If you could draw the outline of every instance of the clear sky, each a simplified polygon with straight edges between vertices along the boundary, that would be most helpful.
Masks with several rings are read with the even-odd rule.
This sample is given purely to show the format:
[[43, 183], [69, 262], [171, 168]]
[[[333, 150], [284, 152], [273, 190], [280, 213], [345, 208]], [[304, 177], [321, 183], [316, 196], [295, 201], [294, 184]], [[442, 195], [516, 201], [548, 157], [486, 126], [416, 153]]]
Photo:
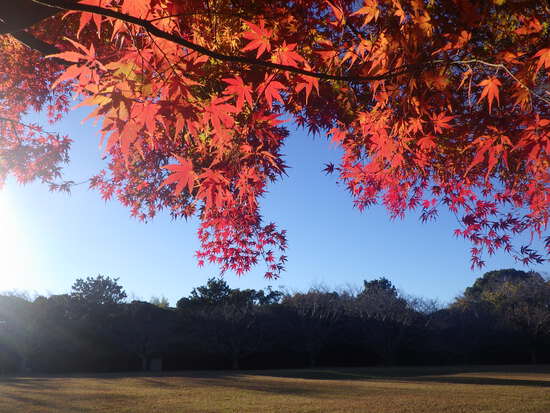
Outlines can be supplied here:
[[[375, 207], [361, 214], [354, 209], [350, 197], [334, 178], [321, 173], [325, 163], [338, 160], [338, 151], [322, 137], [313, 138], [302, 131], [294, 131], [289, 138], [285, 149], [290, 176], [273, 185], [263, 201], [264, 216], [287, 229], [289, 241], [287, 270], [279, 280], [264, 280], [262, 267], [240, 277], [227, 273], [225, 277], [231, 286], [241, 288], [285, 287], [289, 290], [305, 290], [312, 286], [323, 285], [333, 288], [361, 285], [362, 280], [385, 276], [406, 293], [448, 302], [486, 270], [513, 267], [528, 270], [503, 253], [487, 258], [487, 267], [482, 271], [472, 272], [469, 267], [469, 243], [453, 237], [452, 232], [458, 225], [454, 217], [443, 213], [436, 223], [421, 224], [415, 214], [403, 220], [391, 221], [383, 208]], [[74, 189], [71, 195], [49, 192], [46, 186], [35, 184], [20, 186], [12, 178], [0, 192], [0, 291], [17, 289], [43, 294], [67, 293], [75, 279], [100, 274], [119, 278], [131, 298], [148, 300], [153, 296], [166, 296], [172, 304], [218, 272], [215, 266], [197, 267], [193, 252], [199, 247], [196, 237], [197, 221], [173, 221], [165, 214], [146, 224], [131, 218], [128, 211], [115, 201], [105, 203], [97, 192], [89, 190], [85, 184]], [[80, 124], [84, 111], [70, 113], [66, 120], [49, 128], [68, 134], [74, 139], [71, 163], [66, 169], [65, 178], [77, 181], [86, 180], [101, 167], [99, 140], [91, 124]], [[530, 267], [536, 271], [550, 272], [550, 266], [546, 264]]]

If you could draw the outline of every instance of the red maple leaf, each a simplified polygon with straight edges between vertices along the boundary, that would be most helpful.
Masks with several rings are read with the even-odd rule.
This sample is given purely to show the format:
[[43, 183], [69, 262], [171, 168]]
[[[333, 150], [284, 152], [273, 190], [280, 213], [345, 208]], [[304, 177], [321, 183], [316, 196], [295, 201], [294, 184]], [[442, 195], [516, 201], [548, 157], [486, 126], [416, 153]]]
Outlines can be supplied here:
[[226, 200], [230, 198], [230, 197], [225, 188], [228, 182], [228, 181], [221, 172], [212, 169], [208, 169], [199, 176], [202, 181], [197, 197], [198, 198], [203, 200], [207, 210], [214, 207], [221, 208]]
[[272, 108], [273, 101], [274, 99], [282, 103], [284, 103], [279, 91], [285, 89], [285, 86], [281, 82], [273, 80], [273, 76], [268, 76], [263, 84], [264, 88], [264, 92], [263, 92], [268, 103], [270, 108]]
[[544, 64], [544, 68], [546, 69], [550, 68], [550, 48], [544, 48], [537, 52], [534, 57], [539, 57], [537, 65], [536, 72], [538, 72]]
[[490, 77], [477, 84], [484, 87], [481, 95], [478, 101], [479, 104], [484, 98], [487, 98], [489, 106], [489, 112], [491, 112], [493, 100], [496, 98], [498, 105], [499, 103], [499, 87], [502, 83], [495, 77]]
[[205, 106], [204, 120], [208, 120], [209, 119], [216, 133], [223, 133], [221, 126], [223, 125], [227, 128], [231, 128], [234, 124], [234, 120], [231, 116], [231, 114], [236, 112], [236, 107], [226, 102], [230, 99], [230, 96], [226, 96], [221, 98], [213, 98], [209, 105]]
[[295, 43], [291, 44], [286, 44], [286, 41], [283, 41], [283, 43], [274, 53], [273, 58], [275, 62], [281, 64], [294, 67], [298, 67], [298, 63], [303, 63], [305, 62], [304, 58], [295, 51], [296, 45]]
[[225, 88], [224, 94], [237, 96], [236, 108], [237, 112], [241, 112], [245, 99], [251, 108], [253, 106], [251, 94], [252, 90], [251, 86], [245, 84], [243, 80], [239, 75], [234, 78], [227, 78], [221, 79], [229, 85]]
[[337, 20], [333, 23], [336, 25], [341, 25], [344, 21], [345, 18], [344, 13], [341, 7], [341, 6], [333, 4], [332, 2], [327, 0], [327, 2]]
[[[444, 128], [445, 129], [449, 129], [453, 127], [448, 123], [454, 119], [454, 116], [446, 116], [444, 112], [440, 113], [432, 116], [433, 126], [434, 124], [434, 129], [436, 133], [442, 133]], [[497, 100], [498, 98], [498, 89], [497, 91]]]
[[121, 6], [121, 11], [126, 14], [137, 17], [145, 17], [150, 14], [151, 10], [149, 2], [145, 1], [128, 0], [124, 0]]
[[240, 50], [244, 52], [248, 51], [257, 50], [256, 58], [258, 58], [266, 51], [270, 51], [271, 47], [270, 43], [271, 31], [265, 28], [264, 20], [260, 20], [259, 26], [247, 21], [244, 21], [251, 30], [244, 32], [242, 36], [247, 39], [251, 40], [245, 47]]
[[178, 160], [179, 164], [172, 164], [161, 167], [172, 172], [163, 182], [162, 185], [168, 185], [176, 183], [176, 186], [174, 191], [174, 195], [179, 195], [183, 190], [187, 186], [189, 193], [192, 193], [194, 186], [196, 176], [193, 169], [193, 165], [191, 161], [180, 156], [174, 155], [177, 160]]
[[364, 0], [364, 7], [355, 12], [351, 14], [351, 16], [358, 15], [364, 15], [363, 26], [367, 24], [373, 20], [375, 21], [379, 18], [380, 10], [378, 7], [378, 0]]

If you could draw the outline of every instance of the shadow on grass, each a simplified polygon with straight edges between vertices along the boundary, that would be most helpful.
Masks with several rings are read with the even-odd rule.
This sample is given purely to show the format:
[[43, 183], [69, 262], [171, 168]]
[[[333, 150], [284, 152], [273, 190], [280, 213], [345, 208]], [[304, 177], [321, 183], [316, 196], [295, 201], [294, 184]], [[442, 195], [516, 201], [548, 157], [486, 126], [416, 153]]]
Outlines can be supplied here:
[[[26, 379], [24, 384], [18, 380], [0, 380], [0, 386], [6, 388], [0, 392], [0, 403], [7, 401], [15, 409], [12, 403], [18, 403], [33, 409], [27, 411], [37, 411], [41, 412], [46, 410], [55, 412], [67, 407], [67, 401], [63, 401], [58, 398], [54, 400], [49, 400], [43, 396], [54, 393], [58, 386], [49, 386], [45, 384], [46, 379], [36, 380]], [[93, 412], [94, 410], [85, 408], [78, 406], [78, 412], [82, 413]], [[30, 391], [34, 392], [31, 394], [25, 393]]]
[[[515, 365], [511, 366], [463, 366], [409, 367], [333, 368], [270, 370], [230, 371], [190, 371], [166, 372], [154, 374], [142, 373], [75, 374], [59, 376], [11, 377], [0, 377], [0, 387], [43, 390], [56, 390], [62, 386], [51, 379], [55, 378], [68, 379], [75, 378], [112, 380], [133, 378], [148, 386], [167, 389], [180, 387], [182, 384], [175, 382], [167, 382], [164, 378], [187, 378], [192, 380], [192, 384], [235, 387], [256, 391], [265, 391], [282, 394], [305, 394], [318, 391], [311, 388], [311, 383], [299, 385], [295, 382], [257, 383], [251, 376], [259, 376], [269, 378], [280, 378], [325, 381], [329, 380], [354, 381], [385, 381], [412, 382], [441, 383], [475, 385], [526, 386], [550, 388], [550, 365], [524, 366]], [[525, 374], [537, 374], [531, 378], [516, 377]]]
[[56, 384], [53, 380], [52, 382], [52, 377], [31, 377], [33, 378], [25, 377], [0, 377], [0, 386], [5, 387], [12, 387], [22, 391], [29, 390], [55, 390], [60, 388], [59, 384]]
[[[295, 382], [269, 381], [255, 381], [253, 376], [241, 377], [235, 375], [214, 379], [193, 379], [193, 382], [201, 386], [208, 387], [219, 387], [227, 389], [233, 389], [243, 391], [248, 391], [273, 394], [273, 395], [290, 396], [302, 396], [317, 397], [323, 395], [328, 396], [337, 390], [324, 385], [313, 385], [309, 382], [299, 383]], [[339, 387], [338, 392], [343, 390]]]
[[[33, 412], [41, 412], [45, 411], [58, 412], [67, 412], [90, 413], [99, 411], [96, 406], [98, 399], [107, 404], [111, 401], [116, 405], [126, 405], [136, 400], [132, 395], [110, 394], [99, 390], [96, 392], [83, 392], [85, 393], [71, 392], [66, 394], [62, 392], [58, 393], [55, 391], [62, 390], [63, 384], [52, 386], [48, 384], [51, 379], [45, 378], [34, 379], [32, 378], [17, 378], [5, 379], [0, 379], [0, 405], [4, 402], [8, 402], [10, 406], [14, 403], [19, 403], [26, 406], [24, 411]], [[83, 403], [84, 403], [92, 407], [84, 407]]]
[[[148, 386], [153, 387], [164, 389], [169, 389], [181, 387], [176, 384], [170, 383], [167, 382], [162, 380], [162, 377], [142, 377], [144, 378], [140, 378], [139, 382]], [[165, 377], [171, 377], [169, 376], [162, 376]]]
[[[379, 368], [348, 368], [284, 370], [249, 371], [236, 372], [222, 371], [184, 371], [173, 374], [165, 373], [166, 377], [191, 379], [192, 385], [231, 388], [285, 395], [300, 395], [304, 396], [323, 395], [329, 396], [345, 391], [344, 383], [337, 385], [332, 384], [327, 381], [359, 381], [368, 382], [383, 381], [404, 383], [408, 382], [442, 384], [459, 384], [481, 386], [526, 386], [542, 388], [550, 388], [550, 366], [469, 366], [463, 367]], [[165, 384], [157, 379], [153, 385], [178, 387], [178, 384]], [[275, 380], [280, 378], [289, 379], [308, 380], [303, 382]], [[532, 374], [543, 375], [523, 378], [523, 374]], [[259, 376], [269, 380], [257, 380], [254, 376]], [[149, 383], [151, 379], [143, 378], [144, 382]]]
[[3, 394], [2, 396], [13, 401], [35, 407], [46, 408], [54, 409], [54, 408], [58, 407], [56, 404], [34, 398], [29, 397], [20, 395], [8, 394]]
[[[321, 380], [387, 380], [459, 384], [488, 385], [529, 386], [540, 387], [550, 387], [550, 366], [546, 365], [536, 366], [477, 366], [439, 367], [363, 368], [284, 370], [256, 371], [247, 373], [256, 375], [285, 378]], [[547, 375], [547, 380], [540, 380], [536, 378], [494, 377], [484, 377], [483, 374], [491, 375], [515, 375], [532, 374]], [[477, 374], [474, 376], [467, 376], [467, 374]]]
[[442, 376], [436, 377], [425, 377], [412, 379], [415, 381], [420, 382], [447, 383], [452, 384], [486, 385], [511, 386], [526, 386], [550, 388], [550, 380], [547, 381], [543, 380], [515, 379], [487, 377], [482, 377]]

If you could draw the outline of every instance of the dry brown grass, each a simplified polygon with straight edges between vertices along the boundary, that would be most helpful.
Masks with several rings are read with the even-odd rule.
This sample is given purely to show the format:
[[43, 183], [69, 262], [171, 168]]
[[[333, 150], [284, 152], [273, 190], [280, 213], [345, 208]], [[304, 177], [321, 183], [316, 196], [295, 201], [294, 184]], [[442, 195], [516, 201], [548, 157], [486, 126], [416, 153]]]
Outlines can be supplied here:
[[267, 413], [275, 412], [318, 413], [368, 412], [375, 413], [550, 413], [550, 366], [503, 366], [497, 367], [445, 368], [345, 369], [279, 370], [255, 372], [187, 372], [160, 375], [112, 374], [88, 376], [8, 378], [0, 379], [0, 412], [4, 413], [74, 413], [78, 412], [127, 413]]

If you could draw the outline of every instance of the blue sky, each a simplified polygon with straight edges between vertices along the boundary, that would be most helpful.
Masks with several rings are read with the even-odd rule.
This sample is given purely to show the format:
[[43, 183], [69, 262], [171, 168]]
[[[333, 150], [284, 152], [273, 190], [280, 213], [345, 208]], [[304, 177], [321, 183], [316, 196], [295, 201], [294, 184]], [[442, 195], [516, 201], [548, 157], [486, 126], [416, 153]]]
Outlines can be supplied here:
[[[325, 163], [338, 160], [338, 151], [322, 137], [313, 138], [302, 131], [294, 131], [289, 137], [285, 150], [289, 176], [272, 186], [263, 203], [264, 217], [287, 229], [289, 241], [287, 270], [279, 280], [264, 280], [262, 267], [240, 277], [227, 273], [225, 278], [232, 287], [244, 288], [285, 287], [289, 290], [305, 290], [313, 286], [324, 285], [334, 288], [360, 285], [362, 280], [385, 276], [406, 293], [448, 302], [486, 270], [512, 267], [521, 268], [511, 257], [501, 253], [487, 259], [487, 268], [473, 272], [469, 268], [469, 243], [453, 237], [452, 232], [457, 226], [454, 216], [442, 214], [436, 223], [421, 224], [414, 213], [403, 220], [391, 221], [383, 207], [374, 207], [361, 214], [352, 207], [351, 199], [344, 189], [335, 183], [334, 177], [324, 175], [321, 171]], [[215, 266], [197, 267], [193, 252], [199, 247], [196, 237], [197, 221], [174, 221], [162, 214], [147, 224], [132, 219], [126, 209], [115, 201], [106, 203], [85, 185], [74, 188], [72, 194], [52, 193], [39, 183], [22, 186], [10, 179], [0, 193], [0, 291], [17, 289], [44, 294], [66, 293], [75, 279], [100, 274], [119, 278], [131, 298], [148, 300], [153, 296], [166, 296], [172, 304], [218, 272]], [[52, 127], [62, 133], [68, 133], [74, 140], [71, 163], [66, 169], [66, 179], [84, 181], [101, 167], [99, 140], [91, 123], [81, 124], [85, 111], [72, 112], [64, 121]], [[550, 271], [548, 264], [530, 267], [538, 271]]]

